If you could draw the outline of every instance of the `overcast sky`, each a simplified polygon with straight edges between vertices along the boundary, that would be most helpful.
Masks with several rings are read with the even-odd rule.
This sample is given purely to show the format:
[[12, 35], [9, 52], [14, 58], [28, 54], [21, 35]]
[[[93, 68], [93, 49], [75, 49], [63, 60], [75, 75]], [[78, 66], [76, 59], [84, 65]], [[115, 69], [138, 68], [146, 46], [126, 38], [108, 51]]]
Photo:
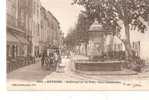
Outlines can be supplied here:
[[82, 8], [79, 6], [75, 5], [71, 5], [72, 0], [41, 0], [42, 5], [48, 10], [57, 18], [60, 23], [61, 29], [65, 34], [66, 35], [68, 31], [71, 27], [73, 27], [77, 20], [78, 16], [79, 13]]

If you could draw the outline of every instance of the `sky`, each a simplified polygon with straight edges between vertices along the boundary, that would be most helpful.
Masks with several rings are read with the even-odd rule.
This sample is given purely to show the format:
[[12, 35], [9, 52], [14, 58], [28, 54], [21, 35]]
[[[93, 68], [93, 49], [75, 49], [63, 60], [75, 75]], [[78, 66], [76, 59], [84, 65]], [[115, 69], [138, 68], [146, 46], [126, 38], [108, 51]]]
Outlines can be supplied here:
[[74, 27], [75, 23], [77, 22], [78, 14], [79, 14], [81, 9], [83, 9], [83, 8], [77, 5], [71, 5], [72, 1], [73, 0], [40, 0], [42, 4], [42, 6], [46, 8], [48, 10], [57, 18], [60, 23], [61, 29], [63, 33], [64, 31], [65, 37], [68, 32], [70, 28]]

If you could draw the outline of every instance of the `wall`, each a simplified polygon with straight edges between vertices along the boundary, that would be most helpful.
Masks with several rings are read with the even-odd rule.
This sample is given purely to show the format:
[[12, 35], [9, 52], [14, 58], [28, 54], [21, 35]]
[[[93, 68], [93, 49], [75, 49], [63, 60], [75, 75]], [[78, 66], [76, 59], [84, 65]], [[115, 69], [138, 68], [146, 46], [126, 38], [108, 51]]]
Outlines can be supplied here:
[[[146, 62], [149, 62], [149, 24], [146, 22], [143, 23], [147, 26], [147, 27], [144, 33], [142, 33], [136, 30], [131, 30], [130, 32], [130, 36], [131, 44], [133, 44], [133, 42], [140, 42], [140, 56], [141, 58], [146, 60]], [[125, 32], [123, 25], [122, 27], [121, 34], [123, 39], [125, 39], [124, 31]], [[121, 43], [121, 42], [117, 37], [115, 40], [115, 43]], [[122, 23], [121, 24], [122, 26]]]

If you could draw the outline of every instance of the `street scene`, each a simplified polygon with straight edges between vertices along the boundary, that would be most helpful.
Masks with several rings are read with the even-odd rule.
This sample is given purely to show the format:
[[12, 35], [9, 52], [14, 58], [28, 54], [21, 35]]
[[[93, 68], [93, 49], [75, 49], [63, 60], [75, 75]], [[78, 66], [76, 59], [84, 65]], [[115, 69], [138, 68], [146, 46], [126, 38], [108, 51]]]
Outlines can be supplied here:
[[6, 4], [7, 8], [6, 10], [7, 22], [6, 30], [7, 50], [7, 59], [6, 63], [7, 83], [8, 90], [148, 90], [149, 88], [149, 16], [149, 0], [74, 0], [7, 0]]

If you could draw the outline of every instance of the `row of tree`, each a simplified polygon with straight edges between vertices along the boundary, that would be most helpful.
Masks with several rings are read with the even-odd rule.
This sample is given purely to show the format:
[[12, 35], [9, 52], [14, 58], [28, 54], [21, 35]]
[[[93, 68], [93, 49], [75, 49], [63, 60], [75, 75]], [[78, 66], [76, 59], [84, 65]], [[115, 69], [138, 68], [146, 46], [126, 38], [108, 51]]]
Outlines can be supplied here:
[[66, 38], [64, 39], [64, 43], [66, 44], [68, 49], [71, 49], [77, 45], [78, 45], [83, 42], [84, 43], [86, 44], [86, 48], [88, 43], [89, 37], [88, 30], [90, 26], [93, 22], [93, 19], [89, 19], [87, 15], [86, 17], [86, 15], [83, 11], [81, 12], [80, 13], [78, 17], [77, 23], [76, 23], [75, 27], [70, 29], [68, 34]]

